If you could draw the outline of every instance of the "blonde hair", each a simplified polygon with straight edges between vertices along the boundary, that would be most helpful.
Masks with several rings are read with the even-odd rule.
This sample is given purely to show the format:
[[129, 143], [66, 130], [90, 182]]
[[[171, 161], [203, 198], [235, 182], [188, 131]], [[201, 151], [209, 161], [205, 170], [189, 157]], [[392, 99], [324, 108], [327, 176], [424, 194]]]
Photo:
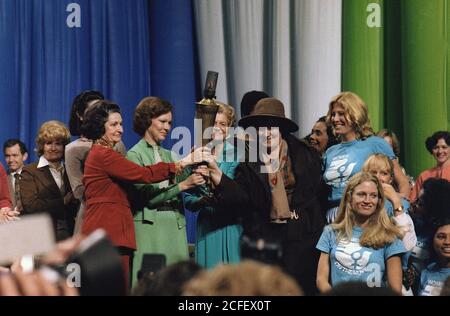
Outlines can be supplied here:
[[340, 204], [336, 220], [332, 225], [332, 228], [337, 231], [337, 240], [351, 240], [353, 227], [355, 226], [355, 215], [351, 205], [352, 198], [354, 190], [357, 186], [369, 180], [377, 185], [378, 200], [375, 212], [369, 218], [368, 225], [364, 229], [359, 241], [361, 246], [377, 249], [381, 248], [388, 244], [394, 242], [396, 238], [402, 239], [403, 235], [401, 231], [391, 220], [388, 216], [384, 206], [384, 193], [380, 182], [375, 176], [367, 172], [358, 172], [349, 181], [345, 189], [343, 197]]
[[43, 123], [38, 130], [38, 134], [35, 141], [36, 143], [36, 149], [38, 156], [42, 156], [44, 152], [44, 147], [45, 143], [55, 141], [61, 141], [65, 147], [70, 141], [71, 134], [69, 130], [65, 124], [59, 121], [55, 120], [51, 120]]
[[394, 178], [394, 167], [392, 162], [386, 155], [382, 154], [374, 154], [370, 156], [369, 156], [363, 165], [361, 171], [366, 172], [370, 172], [371, 169], [375, 169], [378, 170], [383, 169], [387, 170], [390, 174], [391, 178], [391, 182], [393, 182]]
[[189, 281], [184, 288], [184, 295], [197, 296], [298, 296], [303, 295], [302, 291], [294, 279], [286, 274], [278, 267], [265, 264], [250, 260], [246, 260], [238, 264], [220, 265], [212, 270], [202, 272]]
[[229, 127], [234, 125], [236, 120], [234, 108], [230, 105], [223, 103], [219, 101], [216, 101], [216, 102], [219, 106], [217, 114], [222, 113], [223, 115], [224, 113], [227, 118]]
[[369, 117], [368, 116], [368, 108], [364, 102], [359, 96], [352, 92], [342, 92], [334, 97], [333, 97], [329, 105], [329, 110], [327, 114], [327, 124], [331, 124], [331, 116], [333, 109], [333, 105], [340, 105], [344, 110], [346, 119], [354, 130], [356, 135], [356, 139], [363, 139], [375, 134], [371, 126]]

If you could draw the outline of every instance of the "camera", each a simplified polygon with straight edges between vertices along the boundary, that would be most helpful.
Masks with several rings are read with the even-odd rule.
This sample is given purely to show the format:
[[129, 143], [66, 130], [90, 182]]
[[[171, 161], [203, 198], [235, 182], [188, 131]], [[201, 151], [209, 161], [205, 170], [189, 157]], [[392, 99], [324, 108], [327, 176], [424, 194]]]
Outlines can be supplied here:
[[0, 240], [2, 240], [2, 249], [0, 253], [0, 264], [9, 265], [16, 261], [20, 258], [20, 265], [23, 272], [30, 272], [38, 268], [52, 280], [56, 281], [60, 278], [66, 281], [69, 286], [77, 287], [81, 296], [100, 295], [114, 296], [126, 294], [126, 288], [120, 255], [117, 249], [107, 237], [105, 231], [100, 229], [87, 236], [69, 256], [65, 262], [57, 265], [44, 263], [45, 254], [55, 250], [56, 246], [52, 220], [48, 214], [24, 215], [21, 220], [0, 225]]

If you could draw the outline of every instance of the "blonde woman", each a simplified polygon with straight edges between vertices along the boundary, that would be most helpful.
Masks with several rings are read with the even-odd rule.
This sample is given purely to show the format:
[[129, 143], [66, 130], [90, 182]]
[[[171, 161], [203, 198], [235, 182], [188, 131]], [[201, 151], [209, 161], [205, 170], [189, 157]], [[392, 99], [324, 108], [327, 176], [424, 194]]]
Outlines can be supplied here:
[[385, 197], [385, 206], [388, 216], [393, 219], [396, 224], [402, 229], [404, 236], [402, 240], [406, 250], [409, 251], [413, 249], [416, 245], [417, 239], [414, 228], [413, 222], [408, 212], [410, 205], [407, 199], [403, 198], [393, 187], [393, 168], [392, 161], [384, 155], [380, 154], [376, 154], [370, 156], [363, 165], [362, 171], [371, 173], [377, 177], [382, 186]]
[[[191, 194], [186, 194], [185, 199], [186, 207], [194, 211], [199, 211], [196, 234], [195, 258], [197, 263], [203, 267], [208, 268], [212, 268], [221, 263], [236, 263], [240, 262], [240, 240], [242, 232], [242, 227], [238, 224], [238, 220], [236, 216], [226, 208], [220, 205], [213, 206], [211, 203], [203, 203], [206, 200], [205, 187], [199, 187]], [[235, 118], [235, 113], [234, 108], [229, 105], [223, 104], [219, 104], [219, 108], [216, 117], [212, 137], [215, 144], [214, 151], [214, 155], [222, 172], [234, 180], [235, 170], [239, 163], [234, 158], [235, 149], [230, 143], [226, 141], [230, 127], [234, 124]]]
[[364, 172], [360, 172], [353, 176], [349, 181], [345, 189], [336, 220], [333, 224], [326, 226], [316, 247], [321, 253], [317, 273], [317, 287], [322, 292], [326, 292], [339, 283], [349, 281], [360, 281], [371, 287], [383, 287], [387, 285], [397, 292], [401, 294], [402, 282], [402, 272], [400, 256], [406, 251], [400, 239], [402, 234], [399, 228], [391, 222], [384, 208], [384, 195], [382, 185], [374, 175]]
[[324, 180], [332, 189], [328, 199], [329, 201], [327, 216], [328, 223], [332, 222], [336, 215], [338, 205], [348, 181], [355, 174], [360, 171], [365, 160], [372, 154], [381, 153], [387, 156], [392, 160], [394, 168], [394, 177], [399, 189], [400, 194], [405, 197], [409, 197], [410, 189], [407, 177], [403, 173], [400, 167], [396, 156], [392, 149], [386, 141], [379, 137], [375, 136], [370, 124], [367, 106], [361, 98], [352, 92], [342, 92], [333, 98], [330, 103], [326, 120], [332, 124], [334, 133], [340, 141], [340, 143], [328, 149], [323, 158], [324, 170]]
[[22, 205], [24, 214], [42, 213], [45, 212], [50, 214], [53, 220], [57, 240], [62, 240], [70, 237], [73, 233], [75, 218], [78, 207], [78, 200], [74, 198], [63, 160], [65, 147], [70, 141], [70, 133], [67, 127], [61, 122], [53, 120], [42, 124], [39, 130], [36, 140], [37, 152], [39, 159], [37, 162], [27, 165], [23, 169], [20, 180], [20, 188]]

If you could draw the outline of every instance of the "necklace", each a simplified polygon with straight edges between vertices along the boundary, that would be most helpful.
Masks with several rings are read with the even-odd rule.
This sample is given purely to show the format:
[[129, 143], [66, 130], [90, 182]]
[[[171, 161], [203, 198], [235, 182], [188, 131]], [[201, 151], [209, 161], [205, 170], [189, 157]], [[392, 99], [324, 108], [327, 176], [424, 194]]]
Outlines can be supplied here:
[[104, 147], [111, 148], [112, 150], [113, 146], [113, 145], [102, 137], [102, 138], [96, 140], [95, 143], [96, 144], [97, 144]]

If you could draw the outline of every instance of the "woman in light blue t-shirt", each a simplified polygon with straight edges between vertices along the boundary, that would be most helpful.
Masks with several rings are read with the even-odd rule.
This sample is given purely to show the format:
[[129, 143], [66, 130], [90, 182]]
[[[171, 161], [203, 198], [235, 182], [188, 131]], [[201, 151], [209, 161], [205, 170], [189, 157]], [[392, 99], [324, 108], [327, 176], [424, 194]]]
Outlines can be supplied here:
[[384, 194], [380, 181], [373, 175], [362, 171], [353, 176], [345, 189], [336, 220], [333, 224], [326, 226], [317, 245], [317, 249], [321, 252], [317, 273], [317, 287], [322, 293], [328, 291], [334, 286], [342, 282], [355, 281], [363, 282], [369, 287], [381, 287], [388, 286], [398, 293], [401, 293], [402, 285], [402, 278], [401, 255], [406, 251], [401, 241], [402, 235], [401, 229], [391, 222], [384, 208]]
[[355, 174], [360, 171], [364, 162], [370, 155], [378, 153], [384, 154], [392, 160], [394, 168], [394, 179], [402, 196], [408, 199], [410, 192], [410, 188], [408, 179], [403, 173], [398, 162], [398, 160], [389, 144], [383, 139], [374, 135], [368, 115], [368, 109], [362, 98], [351, 92], [342, 92], [333, 98], [330, 103], [327, 115], [327, 121], [332, 124], [335, 135], [340, 139], [341, 143], [331, 147], [327, 150], [323, 158], [324, 175], [324, 179], [327, 184], [331, 186], [331, 193], [329, 197], [329, 209], [327, 213], [327, 221], [330, 223], [334, 220], [341, 197], [348, 180]]

